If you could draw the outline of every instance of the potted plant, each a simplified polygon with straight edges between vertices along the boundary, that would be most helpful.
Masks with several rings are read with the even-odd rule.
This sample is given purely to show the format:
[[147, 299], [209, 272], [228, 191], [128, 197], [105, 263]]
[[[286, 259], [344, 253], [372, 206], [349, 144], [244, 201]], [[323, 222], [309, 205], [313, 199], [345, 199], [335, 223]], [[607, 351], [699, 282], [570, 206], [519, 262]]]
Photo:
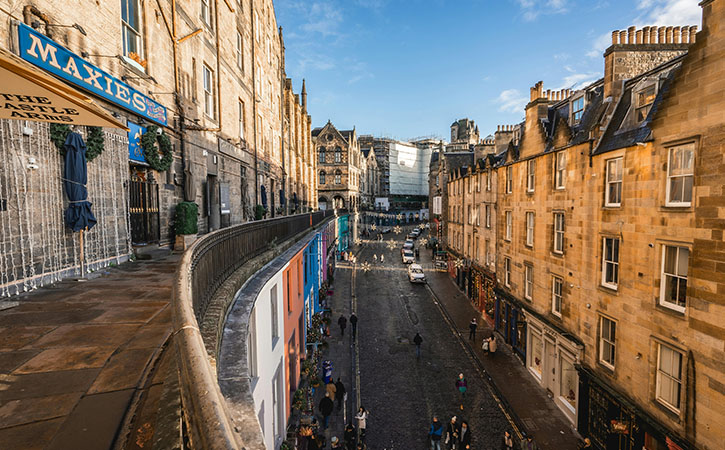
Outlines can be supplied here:
[[267, 210], [264, 206], [257, 204], [254, 211], [255, 216], [255, 220], [262, 220], [267, 213]]
[[197, 221], [198, 215], [198, 205], [193, 202], [182, 202], [176, 205], [175, 214], [175, 220], [174, 225], [176, 237], [174, 248], [175, 251], [184, 251], [195, 241], [198, 231], [198, 225]]

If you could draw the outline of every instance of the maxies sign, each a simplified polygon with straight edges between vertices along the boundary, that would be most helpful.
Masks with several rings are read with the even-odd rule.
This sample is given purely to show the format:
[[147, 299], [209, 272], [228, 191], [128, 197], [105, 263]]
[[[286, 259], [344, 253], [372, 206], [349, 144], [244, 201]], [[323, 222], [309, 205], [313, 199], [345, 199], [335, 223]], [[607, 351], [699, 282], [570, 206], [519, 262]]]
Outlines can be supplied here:
[[[136, 114], [163, 126], [167, 126], [167, 109], [125, 83], [86, 61], [52, 40], [23, 24], [18, 24], [18, 35], [21, 58], [64, 80]], [[24, 115], [36, 116], [41, 115], [58, 116], [52, 121], [70, 122], [71, 111], [50, 107], [34, 101], [25, 101], [15, 98], [23, 102], [15, 118], [22, 119]], [[5, 97], [6, 102], [13, 99]]]

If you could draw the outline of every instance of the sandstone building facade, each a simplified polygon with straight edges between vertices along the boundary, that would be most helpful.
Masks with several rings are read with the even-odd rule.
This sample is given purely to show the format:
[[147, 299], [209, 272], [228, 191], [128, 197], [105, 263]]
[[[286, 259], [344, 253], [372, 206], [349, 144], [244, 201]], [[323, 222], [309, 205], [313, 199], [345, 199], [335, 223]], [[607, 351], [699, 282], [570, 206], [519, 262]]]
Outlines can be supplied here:
[[358, 210], [361, 203], [361, 193], [360, 189], [363, 176], [364, 157], [360, 149], [355, 129], [339, 131], [329, 120], [325, 126], [312, 130], [312, 136], [314, 141], [318, 173], [317, 179], [318, 203], [320, 209], [347, 209], [351, 211]]

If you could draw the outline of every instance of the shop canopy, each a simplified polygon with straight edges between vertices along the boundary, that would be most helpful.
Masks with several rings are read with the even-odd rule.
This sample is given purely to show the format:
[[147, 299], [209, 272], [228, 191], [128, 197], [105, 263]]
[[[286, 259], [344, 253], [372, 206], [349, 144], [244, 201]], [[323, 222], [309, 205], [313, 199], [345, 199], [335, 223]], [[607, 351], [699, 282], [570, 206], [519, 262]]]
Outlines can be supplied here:
[[0, 119], [10, 119], [60, 123], [71, 125], [95, 126], [128, 129], [121, 123], [95, 103], [92, 99], [61, 81], [44, 73], [6, 50], [0, 49], [0, 115]]

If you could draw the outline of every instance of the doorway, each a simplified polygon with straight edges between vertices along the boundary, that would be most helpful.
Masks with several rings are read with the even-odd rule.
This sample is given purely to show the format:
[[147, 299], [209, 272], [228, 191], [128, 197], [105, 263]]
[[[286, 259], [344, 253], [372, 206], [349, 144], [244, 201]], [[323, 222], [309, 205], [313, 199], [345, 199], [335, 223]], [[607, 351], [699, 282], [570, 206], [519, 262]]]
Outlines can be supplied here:
[[158, 243], [160, 239], [159, 204], [159, 195], [158, 184], [153, 181], [129, 180], [129, 217], [131, 229], [131, 237], [133, 245], [145, 245]]
[[553, 395], [555, 394], [556, 384], [556, 343], [545, 337], [544, 342], [545, 361], [544, 374], [542, 380], [545, 388]]

